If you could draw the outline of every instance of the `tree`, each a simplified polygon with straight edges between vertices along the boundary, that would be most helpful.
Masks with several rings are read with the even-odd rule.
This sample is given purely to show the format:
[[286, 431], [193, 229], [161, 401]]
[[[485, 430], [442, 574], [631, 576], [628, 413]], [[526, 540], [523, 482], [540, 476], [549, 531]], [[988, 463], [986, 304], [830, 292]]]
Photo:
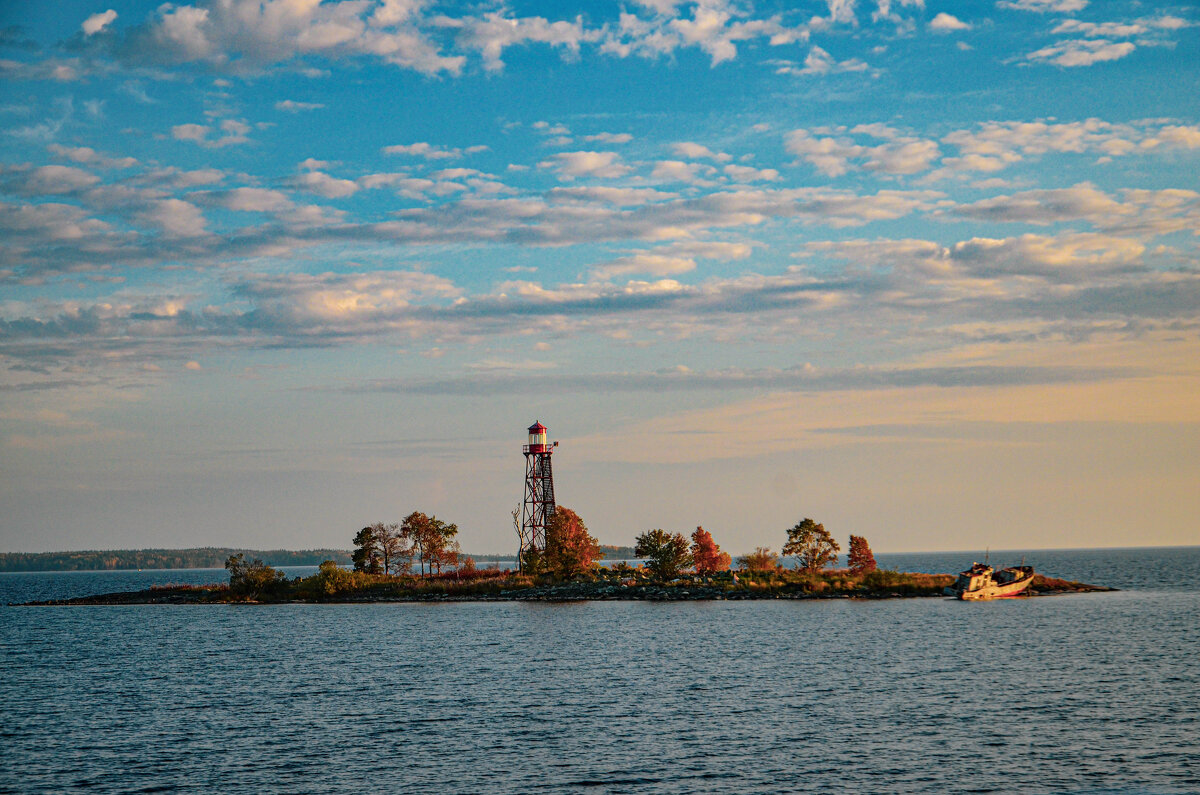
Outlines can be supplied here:
[[772, 571], [778, 568], [780, 564], [778, 555], [768, 547], [757, 547], [753, 552], [740, 558], [738, 562], [741, 569], [748, 571]]
[[866, 539], [860, 536], [850, 535], [848, 553], [848, 566], [851, 571], [860, 574], [875, 571], [877, 567], [872, 551]]
[[520, 556], [519, 563], [519, 568], [522, 573], [532, 576], [536, 576], [546, 573], [548, 567], [543, 552], [535, 548], [531, 547], [523, 551]]
[[416, 551], [423, 575], [427, 569], [431, 574], [436, 566], [439, 574], [443, 565], [453, 565], [457, 558], [458, 549], [456, 544], [450, 546], [459, 529], [455, 524], [447, 523], [414, 510], [402, 523], [400, 532], [403, 537], [410, 540]]
[[591, 536], [582, 520], [572, 509], [561, 507], [556, 508], [546, 528], [546, 544], [544, 564], [548, 570], [560, 579], [568, 579], [593, 568], [602, 555], [598, 542]]
[[403, 520], [401, 527], [401, 533], [412, 545], [420, 566], [420, 573], [425, 574], [425, 564], [430, 561], [431, 547], [434, 543], [432, 527], [429, 517], [421, 512], [414, 511]]
[[401, 525], [394, 523], [386, 524], [378, 523], [372, 526], [375, 532], [383, 562], [384, 573], [393, 573], [398, 574], [407, 573], [411, 568], [413, 549], [401, 531]]
[[277, 589], [285, 580], [285, 574], [267, 565], [261, 559], [247, 562], [243, 553], [229, 556], [224, 566], [230, 573], [230, 591], [256, 601], [260, 595]]
[[443, 566], [456, 566], [461, 548], [455, 538], [458, 532], [457, 524], [443, 522], [435, 517], [430, 517], [431, 527], [431, 542], [429, 546], [431, 552], [430, 561], [431, 569], [435, 564], [440, 574]]
[[805, 518], [788, 531], [788, 540], [782, 550], [783, 555], [795, 556], [799, 567], [807, 571], [816, 571], [836, 560], [840, 547], [822, 525], [809, 518]]
[[450, 568], [457, 569], [461, 558], [461, 547], [458, 541], [452, 540], [440, 546], [437, 550], [434, 558], [431, 564], [436, 566], [440, 575], [443, 566]]
[[636, 537], [635, 555], [646, 559], [648, 567], [657, 579], [666, 581], [677, 577], [681, 570], [692, 564], [692, 560], [687, 539], [680, 533], [671, 534], [661, 529], [648, 531]]
[[729, 570], [731, 562], [731, 557], [728, 553], [722, 552], [709, 533], [701, 527], [697, 527], [691, 537], [692, 541], [691, 553], [696, 571], [703, 574]]
[[355, 549], [352, 555], [353, 566], [355, 570], [375, 574], [380, 573], [383, 569], [383, 557], [380, 545], [380, 540], [375, 528], [383, 526], [379, 524], [362, 528], [355, 536], [353, 541]]

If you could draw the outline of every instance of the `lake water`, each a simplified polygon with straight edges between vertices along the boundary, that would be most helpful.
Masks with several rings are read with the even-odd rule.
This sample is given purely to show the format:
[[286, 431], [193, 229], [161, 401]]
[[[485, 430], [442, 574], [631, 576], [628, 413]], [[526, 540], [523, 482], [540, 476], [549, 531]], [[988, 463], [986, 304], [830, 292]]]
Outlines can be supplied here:
[[[1121, 592], [972, 604], [940, 599], [853, 601], [510, 603], [230, 606], [0, 607], [0, 792], [832, 792], [964, 792], [1197, 793], [1200, 781], [1200, 548], [1037, 553], [1029, 561], [1049, 575], [1123, 587]], [[0, 574], [0, 604], [178, 582], [219, 582], [222, 571]], [[972, 553], [878, 557], [884, 566], [950, 572], [971, 563]]]

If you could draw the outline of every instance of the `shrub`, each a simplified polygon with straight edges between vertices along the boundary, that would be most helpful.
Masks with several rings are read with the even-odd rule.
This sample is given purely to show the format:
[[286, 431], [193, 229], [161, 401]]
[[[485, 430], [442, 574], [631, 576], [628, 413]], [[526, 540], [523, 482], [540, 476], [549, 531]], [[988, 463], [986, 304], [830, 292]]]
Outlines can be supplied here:
[[738, 562], [741, 569], [748, 572], [755, 572], [772, 571], [780, 567], [779, 556], [767, 547], [757, 547], [753, 553], [740, 557]]
[[286, 585], [286, 578], [283, 573], [267, 565], [261, 560], [246, 561], [244, 554], [241, 553], [228, 557], [225, 567], [230, 573], [229, 589], [231, 593], [252, 600], [280, 591]]

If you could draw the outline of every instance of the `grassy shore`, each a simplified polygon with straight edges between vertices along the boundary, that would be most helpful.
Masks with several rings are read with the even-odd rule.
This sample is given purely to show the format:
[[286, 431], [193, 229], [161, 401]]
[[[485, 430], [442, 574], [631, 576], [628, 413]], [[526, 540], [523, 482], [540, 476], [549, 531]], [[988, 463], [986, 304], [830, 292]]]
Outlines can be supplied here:
[[[323, 602], [456, 601], [717, 600], [844, 598], [875, 599], [943, 596], [943, 589], [954, 581], [954, 575], [913, 573], [880, 570], [860, 575], [843, 569], [814, 572], [779, 570], [764, 572], [724, 572], [707, 576], [686, 574], [669, 582], [656, 582], [642, 569], [604, 569], [565, 583], [527, 576], [512, 571], [487, 569], [420, 576], [402, 575], [376, 575], [330, 568], [309, 577], [276, 581], [256, 592], [235, 592], [227, 585], [199, 586], [172, 585], [158, 586], [142, 591], [101, 595], [36, 604], [153, 604]], [[1028, 592], [1032, 596], [1114, 589], [1037, 575]]]

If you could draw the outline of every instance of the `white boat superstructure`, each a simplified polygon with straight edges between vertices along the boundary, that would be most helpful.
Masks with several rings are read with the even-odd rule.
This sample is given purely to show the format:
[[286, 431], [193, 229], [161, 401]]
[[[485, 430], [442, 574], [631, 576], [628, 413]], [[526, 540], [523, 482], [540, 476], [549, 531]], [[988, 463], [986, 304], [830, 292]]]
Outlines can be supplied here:
[[945, 593], [961, 600], [983, 600], [1021, 596], [1031, 583], [1034, 577], [1033, 567], [1025, 565], [1005, 568], [997, 572], [989, 565], [975, 562], [970, 569], [961, 572], [956, 582], [945, 589]]

